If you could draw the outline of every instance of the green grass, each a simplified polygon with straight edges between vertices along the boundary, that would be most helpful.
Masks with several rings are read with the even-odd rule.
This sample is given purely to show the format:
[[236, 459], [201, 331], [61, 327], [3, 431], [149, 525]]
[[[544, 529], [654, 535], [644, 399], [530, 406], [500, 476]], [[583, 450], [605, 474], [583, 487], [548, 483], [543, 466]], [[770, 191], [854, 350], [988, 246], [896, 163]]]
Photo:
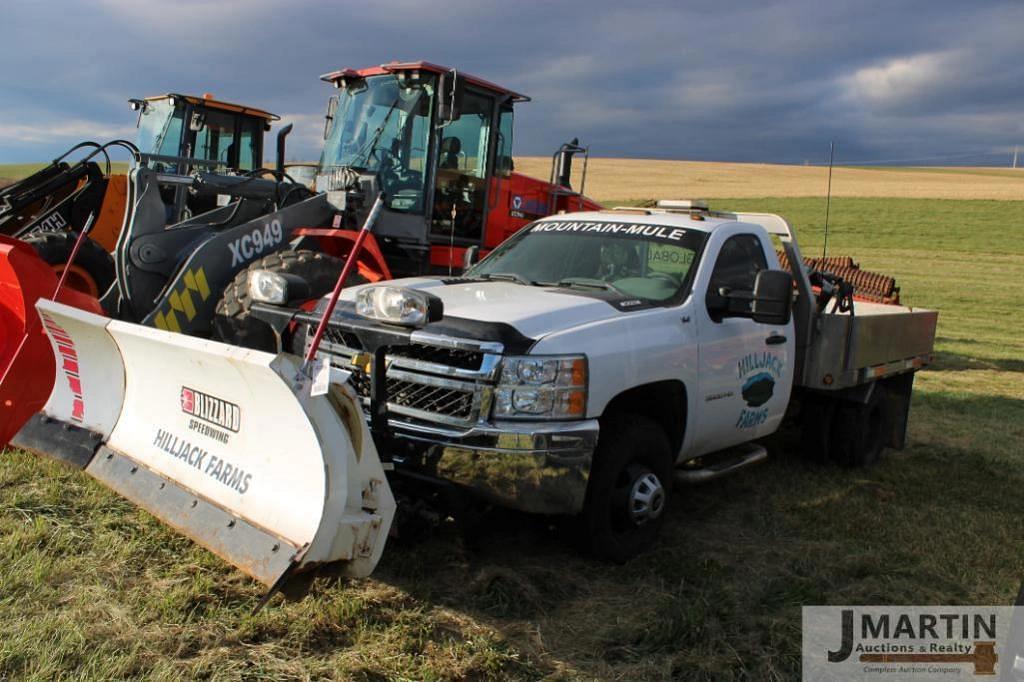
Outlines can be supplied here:
[[[792, 433], [771, 439], [772, 460], [756, 469], [675, 496], [668, 531], [656, 550], [621, 567], [580, 558], [544, 520], [495, 511], [484, 537], [465, 538], [450, 524], [415, 542], [391, 543], [373, 578], [349, 582], [324, 573], [312, 579], [307, 596], [278, 597], [256, 617], [249, 614], [262, 593], [254, 583], [86, 477], [24, 454], [8, 453], [0, 464], [0, 678], [136, 677], [407, 679], [791, 679], [798, 675], [801, 604], [898, 603], [1009, 603], [1019, 587], [1024, 557], [1019, 531], [1024, 505], [1024, 330], [1017, 291], [1024, 276], [1024, 245], [1012, 231], [1024, 222], [1024, 202], [840, 199], [833, 202], [828, 251], [853, 254], [864, 267], [896, 275], [906, 303], [940, 309], [936, 365], [918, 376], [907, 449], [862, 472], [807, 465], [795, 457]], [[796, 225], [807, 254], [820, 253], [824, 207], [820, 199], [714, 200], [713, 207], [782, 212]]]
[[913, 167], [903, 166], [839, 166], [845, 168], [872, 171], [922, 172], [927, 173], [977, 175], [995, 177], [1015, 177], [1024, 180], [1024, 168], [996, 167], [971, 167], [967, 166], [951, 167], [940, 167], [918, 166]]

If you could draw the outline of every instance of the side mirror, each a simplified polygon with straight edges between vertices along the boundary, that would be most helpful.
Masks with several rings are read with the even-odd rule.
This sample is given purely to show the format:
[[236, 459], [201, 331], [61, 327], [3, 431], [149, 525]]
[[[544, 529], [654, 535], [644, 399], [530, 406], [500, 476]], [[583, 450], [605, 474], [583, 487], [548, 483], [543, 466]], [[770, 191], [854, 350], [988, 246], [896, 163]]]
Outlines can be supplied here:
[[459, 74], [455, 69], [441, 75], [438, 91], [437, 119], [442, 123], [452, 122], [460, 118], [465, 85], [465, 78]]
[[790, 320], [792, 304], [793, 280], [792, 275], [788, 272], [780, 270], [763, 270], [758, 273], [755, 282], [752, 303], [752, 318], [755, 322], [773, 325], [786, 325]]
[[328, 102], [327, 111], [325, 117], [325, 121], [323, 133], [323, 138], [327, 139], [333, 126], [333, 122], [339, 101], [337, 96], [331, 96]]
[[194, 132], [201, 132], [205, 126], [206, 114], [203, 112], [194, 112], [191, 117], [189, 125], [189, 129]]
[[479, 259], [479, 246], [474, 245], [467, 248], [464, 253], [463, 260], [463, 269], [467, 269], [476, 263]]

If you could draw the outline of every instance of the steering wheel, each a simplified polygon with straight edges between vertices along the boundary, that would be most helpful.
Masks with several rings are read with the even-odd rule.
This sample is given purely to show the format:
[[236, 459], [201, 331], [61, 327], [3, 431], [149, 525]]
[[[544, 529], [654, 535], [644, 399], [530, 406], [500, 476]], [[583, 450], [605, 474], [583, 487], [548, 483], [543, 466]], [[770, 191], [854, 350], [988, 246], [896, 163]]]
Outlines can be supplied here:
[[382, 185], [390, 189], [392, 189], [399, 184], [401, 180], [396, 156], [389, 150], [383, 149], [379, 149], [374, 152], [374, 156], [379, 154], [379, 168], [378, 172], [381, 178]]

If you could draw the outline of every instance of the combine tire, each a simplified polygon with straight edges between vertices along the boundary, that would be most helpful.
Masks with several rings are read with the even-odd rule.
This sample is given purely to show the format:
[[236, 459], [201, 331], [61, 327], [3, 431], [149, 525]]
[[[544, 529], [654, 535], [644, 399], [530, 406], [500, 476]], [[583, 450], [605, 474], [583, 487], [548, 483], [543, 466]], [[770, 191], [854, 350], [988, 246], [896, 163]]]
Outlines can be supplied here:
[[878, 460], [885, 445], [886, 434], [885, 389], [880, 385], [876, 385], [867, 403], [845, 403], [840, 405], [835, 416], [835, 423], [832, 430], [830, 450], [832, 459], [841, 466], [852, 468], [860, 468], [872, 465]]
[[[64, 285], [99, 299], [109, 289], [115, 278], [115, 272], [113, 259], [102, 246], [87, 236], [81, 246]], [[52, 267], [59, 278], [69, 260], [78, 234], [67, 232], [40, 232], [28, 235], [24, 238], [25, 242], [32, 246], [41, 259]]]
[[672, 463], [669, 443], [662, 430], [655, 422], [640, 416], [630, 415], [602, 425], [601, 437], [595, 454], [583, 511], [579, 518], [583, 539], [594, 556], [622, 564], [652, 546], [665, 519], [672, 486]]
[[[216, 308], [213, 323], [213, 338], [236, 345], [275, 353], [280, 350], [275, 334], [268, 324], [251, 316], [250, 310], [252, 301], [248, 285], [250, 272], [257, 270], [286, 273], [300, 277], [309, 284], [311, 298], [316, 299], [332, 291], [345, 261], [323, 253], [307, 250], [283, 250], [269, 255], [250, 265], [248, 269], [241, 271], [226, 289]], [[366, 283], [366, 279], [357, 274], [351, 274], [345, 286]]]

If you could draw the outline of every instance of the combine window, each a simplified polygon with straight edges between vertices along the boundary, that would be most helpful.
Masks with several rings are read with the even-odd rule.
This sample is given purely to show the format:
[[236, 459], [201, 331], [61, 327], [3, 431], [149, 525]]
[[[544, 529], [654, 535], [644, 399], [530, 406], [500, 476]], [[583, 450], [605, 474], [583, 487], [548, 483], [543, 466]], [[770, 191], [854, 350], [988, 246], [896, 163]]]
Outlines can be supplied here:
[[441, 141], [432, 224], [432, 231], [435, 236], [450, 239], [478, 242], [482, 239], [486, 204], [490, 136], [495, 108], [494, 97], [468, 91], [464, 95], [460, 118], [441, 129]]

